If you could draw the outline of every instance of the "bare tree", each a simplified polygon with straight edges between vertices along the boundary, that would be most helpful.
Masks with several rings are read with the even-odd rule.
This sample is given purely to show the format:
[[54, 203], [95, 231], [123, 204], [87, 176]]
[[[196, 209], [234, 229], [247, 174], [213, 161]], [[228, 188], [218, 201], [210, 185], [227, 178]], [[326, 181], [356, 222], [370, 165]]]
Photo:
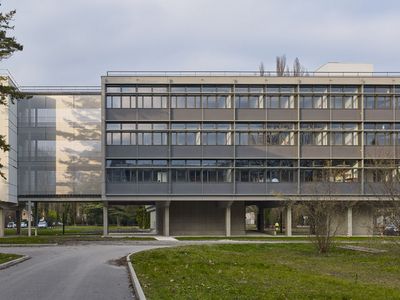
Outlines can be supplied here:
[[285, 72], [287, 71], [286, 59], [286, 55], [281, 55], [283, 56], [277, 56], [276, 59], [276, 70], [277, 76], [285, 76]]
[[[365, 174], [366, 188], [371, 192], [381, 201], [370, 204], [375, 206], [378, 214], [384, 217], [381, 228], [380, 229], [383, 234], [387, 225], [391, 229], [391, 232], [386, 232], [390, 234], [399, 235], [400, 225], [400, 166], [399, 162], [393, 159], [372, 159], [367, 161]], [[391, 157], [388, 155], [384, 155], [383, 157]]]
[[261, 62], [259, 66], [259, 70], [260, 76], [264, 76], [265, 72], [265, 70], [263, 62]]
[[303, 209], [303, 213], [307, 216], [308, 224], [310, 226], [309, 233], [309, 237], [319, 253], [328, 253], [334, 244], [334, 238], [336, 235], [341, 224], [339, 216], [343, 216], [347, 206], [352, 204], [344, 201], [340, 201], [337, 196], [339, 192], [337, 183], [342, 182], [343, 175], [344, 170], [339, 169], [337, 170], [327, 169], [316, 176], [312, 182], [304, 184], [302, 191], [305, 194], [309, 195], [310, 200], [302, 201], [297, 201], [294, 199], [289, 199], [290, 202], [300, 205]]
[[333, 245], [334, 239], [339, 225], [337, 221], [337, 215], [343, 212], [343, 208], [344, 204], [334, 199], [331, 200], [323, 199], [316, 197], [320, 199], [309, 201], [305, 201], [301, 202], [302, 205], [307, 215], [310, 228], [310, 238], [316, 247], [319, 253], [325, 253], [329, 252]]
[[293, 76], [304, 76], [306, 72], [306, 70], [303, 65], [302, 66], [298, 57], [296, 57], [293, 64]]

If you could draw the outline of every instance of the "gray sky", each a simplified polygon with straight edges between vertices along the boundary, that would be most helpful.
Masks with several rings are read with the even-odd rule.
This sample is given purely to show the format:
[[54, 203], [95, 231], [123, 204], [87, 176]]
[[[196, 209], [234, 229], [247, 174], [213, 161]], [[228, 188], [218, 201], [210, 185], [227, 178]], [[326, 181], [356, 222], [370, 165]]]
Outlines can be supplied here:
[[245, 0], [41, 0], [3, 0], [2, 11], [17, 9], [14, 34], [25, 50], [2, 62], [0, 68], [8, 68], [20, 85], [100, 85], [100, 77], [108, 70], [257, 70], [262, 60], [267, 70], [275, 70], [275, 56], [285, 54], [291, 64], [296, 55], [310, 72], [326, 62], [333, 61], [374, 63], [376, 71], [400, 71], [400, 33], [400, 1], [383, 0], [379, 1], [353, 0]]

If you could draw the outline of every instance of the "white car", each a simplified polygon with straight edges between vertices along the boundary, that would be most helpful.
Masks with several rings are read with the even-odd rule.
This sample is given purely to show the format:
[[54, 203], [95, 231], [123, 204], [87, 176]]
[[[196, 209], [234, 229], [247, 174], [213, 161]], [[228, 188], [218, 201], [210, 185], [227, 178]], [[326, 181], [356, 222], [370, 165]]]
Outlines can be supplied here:
[[21, 221], [21, 228], [27, 228], [28, 227], [28, 223], [23, 221], [22, 223]]
[[48, 228], [48, 225], [46, 221], [39, 221], [38, 225], [36, 226], [39, 228]]
[[7, 224], [7, 228], [16, 228], [17, 226], [15, 222], [10, 222]]

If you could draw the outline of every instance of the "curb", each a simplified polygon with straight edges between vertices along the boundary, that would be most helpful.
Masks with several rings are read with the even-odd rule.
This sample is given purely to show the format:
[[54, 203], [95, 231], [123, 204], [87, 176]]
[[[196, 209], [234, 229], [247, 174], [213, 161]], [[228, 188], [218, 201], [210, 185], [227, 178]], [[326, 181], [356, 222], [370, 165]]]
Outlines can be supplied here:
[[56, 243], [52, 244], [0, 244], [0, 248], [3, 247], [45, 247], [58, 246], [58, 244]]
[[0, 264], [0, 270], [8, 268], [17, 264], [22, 263], [22, 262], [27, 260], [31, 258], [31, 257], [25, 255], [21, 257], [8, 262], [6, 262], [2, 264]]
[[145, 294], [144, 293], [137, 276], [133, 268], [131, 261], [131, 256], [137, 252], [129, 254], [127, 257], [126, 257], [128, 265], [131, 281], [133, 285], [135, 296], [140, 300], [146, 300]]

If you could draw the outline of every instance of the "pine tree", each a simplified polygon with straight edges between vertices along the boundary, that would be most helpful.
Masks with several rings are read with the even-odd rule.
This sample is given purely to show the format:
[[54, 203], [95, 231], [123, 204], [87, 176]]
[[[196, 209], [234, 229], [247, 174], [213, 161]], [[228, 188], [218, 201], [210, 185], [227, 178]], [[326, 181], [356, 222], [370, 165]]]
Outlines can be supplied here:
[[[9, 36], [9, 32], [13, 30], [15, 26], [11, 26], [16, 11], [14, 10], [6, 13], [0, 12], [0, 61], [4, 60], [12, 56], [14, 52], [23, 50], [23, 46], [16, 41], [15, 37]], [[18, 88], [7, 84], [9, 80], [4, 76], [0, 76], [0, 105], [8, 105], [10, 100], [13, 104], [15, 99], [20, 99], [25, 98], [25, 95], [18, 90]], [[0, 135], [0, 151], [9, 151], [9, 146], [7, 143], [5, 136]], [[0, 176], [5, 178], [5, 174], [1, 170], [3, 166], [0, 162]]]

